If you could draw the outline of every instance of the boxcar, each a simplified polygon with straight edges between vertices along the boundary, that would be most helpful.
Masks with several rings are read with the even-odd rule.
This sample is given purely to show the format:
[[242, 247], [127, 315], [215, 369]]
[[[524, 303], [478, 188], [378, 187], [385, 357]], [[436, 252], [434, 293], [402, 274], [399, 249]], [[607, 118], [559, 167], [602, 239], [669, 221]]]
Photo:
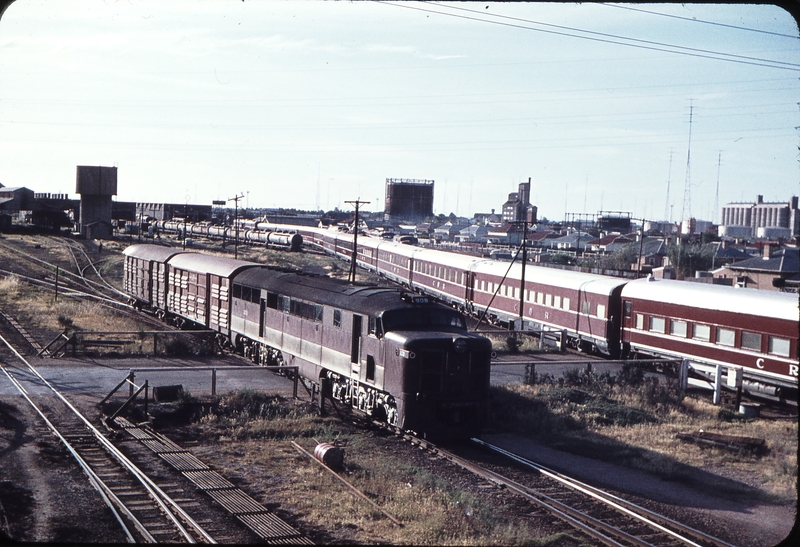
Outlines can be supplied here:
[[122, 252], [125, 257], [124, 262], [123, 290], [133, 298], [135, 306], [164, 310], [166, 306], [167, 284], [167, 260], [183, 251], [177, 249], [148, 244], [130, 246]]

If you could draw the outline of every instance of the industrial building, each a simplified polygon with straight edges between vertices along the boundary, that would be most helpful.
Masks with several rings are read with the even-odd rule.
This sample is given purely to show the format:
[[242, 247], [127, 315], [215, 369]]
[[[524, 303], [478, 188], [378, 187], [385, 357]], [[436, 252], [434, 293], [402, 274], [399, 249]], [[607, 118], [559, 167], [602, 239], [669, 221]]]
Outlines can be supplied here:
[[422, 220], [433, 216], [434, 180], [404, 179], [386, 178], [384, 219], [391, 222]]
[[800, 235], [800, 211], [798, 211], [798, 197], [794, 196], [787, 202], [764, 202], [762, 195], [758, 195], [756, 203], [731, 203], [723, 206], [721, 224], [719, 228], [719, 236], [766, 239], [779, 238], [792, 238]]
[[530, 203], [530, 193], [531, 179], [529, 178], [527, 182], [519, 183], [518, 192], [510, 193], [507, 200], [503, 205], [502, 212], [503, 221], [510, 223], [520, 222], [524, 221], [530, 224], [537, 222], [537, 207]]

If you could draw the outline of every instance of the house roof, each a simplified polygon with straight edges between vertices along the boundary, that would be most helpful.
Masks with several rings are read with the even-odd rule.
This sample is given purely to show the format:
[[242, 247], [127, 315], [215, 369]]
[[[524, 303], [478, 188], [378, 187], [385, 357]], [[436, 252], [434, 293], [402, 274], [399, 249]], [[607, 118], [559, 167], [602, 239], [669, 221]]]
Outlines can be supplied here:
[[768, 258], [757, 257], [728, 265], [728, 269], [793, 274], [800, 272], [800, 254], [797, 247], [785, 247], [774, 253]]

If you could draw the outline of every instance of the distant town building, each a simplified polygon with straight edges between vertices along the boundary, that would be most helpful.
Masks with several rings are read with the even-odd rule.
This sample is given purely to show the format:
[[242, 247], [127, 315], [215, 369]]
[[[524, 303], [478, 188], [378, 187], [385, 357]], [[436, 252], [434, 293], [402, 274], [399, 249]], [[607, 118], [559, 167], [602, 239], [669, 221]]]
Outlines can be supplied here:
[[798, 211], [798, 197], [794, 196], [787, 202], [763, 202], [763, 195], [758, 195], [755, 203], [732, 203], [725, 205], [722, 209], [722, 217], [719, 232], [719, 236], [758, 238], [776, 238], [781, 237], [790, 238], [800, 236], [800, 211]]
[[502, 213], [502, 220], [507, 223], [522, 222], [523, 220], [529, 223], [535, 223], [537, 220], [537, 208], [530, 203], [530, 189], [531, 181], [529, 177], [528, 182], [520, 183], [518, 191], [508, 194], [508, 200], [503, 204]]
[[433, 216], [434, 180], [403, 179], [386, 178], [384, 218], [389, 222], [421, 220]]
[[771, 245], [763, 245], [762, 256], [733, 263], [714, 271], [713, 276], [718, 279], [730, 279], [733, 284], [740, 287], [757, 289], [778, 291], [797, 292], [800, 279], [800, 255], [797, 247], [784, 247], [773, 253]]

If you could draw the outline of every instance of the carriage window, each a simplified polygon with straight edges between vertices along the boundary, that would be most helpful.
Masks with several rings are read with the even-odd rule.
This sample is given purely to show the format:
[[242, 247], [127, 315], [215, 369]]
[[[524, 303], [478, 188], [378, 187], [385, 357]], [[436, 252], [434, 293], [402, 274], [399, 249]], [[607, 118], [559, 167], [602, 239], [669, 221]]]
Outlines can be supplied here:
[[251, 299], [251, 295], [252, 291], [250, 287], [242, 286], [241, 289], [241, 297], [243, 300], [250, 301]]
[[730, 346], [735, 346], [735, 331], [731, 329], [719, 327], [716, 330], [716, 343], [721, 345]]
[[775, 355], [781, 356], [788, 357], [790, 353], [790, 340], [771, 336], [768, 339], [768, 353]]
[[605, 318], [606, 309], [605, 305], [599, 304], [597, 305], [596, 316], [599, 318]]
[[644, 330], [644, 315], [642, 314], [636, 314], [636, 328], [640, 330]]
[[665, 332], [665, 320], [663, 317], [659, 317], [651, 316], [649, 323], [649, 330], [654, 332], [663, 333]]
[[702, 324], [694, 324], [692, 331], [692, 338], [703, 341], [710, 341], [710, 326]]
[[553, 307], [558, 308], [562, 307], [561, 306], [561, 297], [559, 296], [554, 296], [553, 303]]
[[548, 294], [547, 294], [545, 298], [545, 305], [549, 307], [552, 306], [552, 295]]
[[741, 347], [744, 349], [748, 349], [757, 351], [761, 351], [762, 345], [762, 335], [757, 333], [746, 332], [742, 332], [741, 339]]
[[591, 313], [591, 303], [585, 300], [581, 302], [581, 313], [588, 315]]
[[571, 309], [570, 308], [570, 299], [564, 296], [562, 304], [562, 309], [567, 310]]
[[541, 305], [542, 304], [544, 303], [544, 294], [540, 292], [537, 292], [536, 295], [536, 303]]
[[670, 327], [670, 334], [674, 336], [685, 338], [687, 334], [687, 323], [684, 321], [675, 320], [671, 320]]
[[628, 317], [628, 318], [632, 316], [632, 302], [630, 301], [625, 301], [624, 304], [624, 317]]
[[237, 284], [233, 284], [232, 289], [232, 294], [233, 298], [237, 298], [240, 299], [242, 295], [242, 286]]
[[336, 327], [341, 327], [341, 310], [336, 309], [333, 313], [333, 325]]
[[266, 302], [266, 304], [268, 308], [277, 309], [278, 307], [278, 295], [275, 293], [267, 293]]

